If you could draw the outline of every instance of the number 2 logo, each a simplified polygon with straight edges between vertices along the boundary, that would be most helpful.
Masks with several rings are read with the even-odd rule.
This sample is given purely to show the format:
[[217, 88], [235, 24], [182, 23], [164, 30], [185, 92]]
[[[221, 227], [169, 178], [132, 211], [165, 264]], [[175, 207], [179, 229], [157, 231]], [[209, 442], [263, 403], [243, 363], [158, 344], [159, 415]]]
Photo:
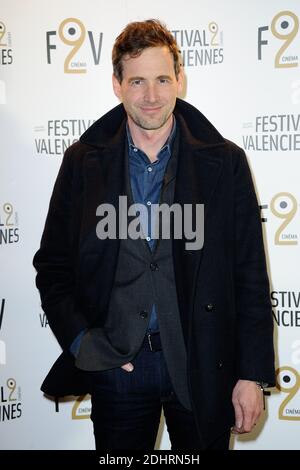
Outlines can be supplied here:
[[282, 11], [277, 14], [273, 19], [271, 25], [271, 30], [274, 36], [279, 39], [285, 41], [278, 51], [275, 57], [275, 68], [283, 68], [298, 67], [298, 61], [294, 60], [291, 62], [284, 62], [282, 59], [284, 53], [289, 46], [293, 41], [297, 34], [299, 29], [299, 19], [293, 12], [289, 11]]
[[[84, 42], [86, 35], [86, 31], [85, 27], [81, 21], [75, 18], [67, 18], [60, 24], [59, 29], [59, 36], [63, 43], [73, 47], [67, 56], [64, 63], [64, 73], [86, 73], [86, 69], [74, 69], [70, 68], [70, 63], [72, 59], [81, 47]], [[65, 27], [68, 25], [70, 27]]]
[[[295, 410], [299, 410], [298, 404], [296, 403], [297, 408], [294, 408], [291, 403], [298, 392], [300, 387], [300, 377], [298, 371], [292, 367], [288, 366], [280, 367], [276, 372], [276, 387], [282, 392], [287, 394], [287, 396], [282, 402], [279, 408], [279, 419], [284, 420], [300, 420], [300, 415], [292, 413]], [[287, 406], [289, 403], [289, 407]]]
[[276, 231], [275, 236], [275, 245], [298, 245], [298, 240], [285, 239], [287, 240], [282, 239], [282, 234], [285, 229], [290, 223], [294, 217], [297, 211], [297, 202], [295, 198], [291, 193], [286, 192], [282, 192], [275, 195], [272, 199], [270, 204], [271, 210], [276, 217], [283, 219], [282, 223]]

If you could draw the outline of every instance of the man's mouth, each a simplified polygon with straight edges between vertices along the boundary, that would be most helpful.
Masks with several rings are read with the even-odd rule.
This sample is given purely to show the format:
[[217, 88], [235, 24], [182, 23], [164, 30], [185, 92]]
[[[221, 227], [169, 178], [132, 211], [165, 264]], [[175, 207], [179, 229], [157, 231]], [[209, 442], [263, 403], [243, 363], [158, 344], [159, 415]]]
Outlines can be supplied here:
[[162, 106], [151, 106], [153, 107], [147, 106], [142, 106], [140, 109], [145, 113], [150, 113], [150, 114], [161, 110]]

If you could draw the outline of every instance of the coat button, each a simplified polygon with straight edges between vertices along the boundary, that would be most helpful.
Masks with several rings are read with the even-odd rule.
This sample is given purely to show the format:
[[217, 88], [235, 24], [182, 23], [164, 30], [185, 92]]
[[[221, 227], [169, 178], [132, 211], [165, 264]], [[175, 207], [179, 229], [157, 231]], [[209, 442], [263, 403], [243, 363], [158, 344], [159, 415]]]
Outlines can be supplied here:
[[205, 310], [208, 312], [212, 312], [214, 309], [214, 305], [210, 303], [209, 303], [205, 306]]
[[143, 310], [140, 312], [140, 317], [143, 318], [147, 318], [148, 316], [148, 312]]
[[150, 264], [150, 268], [152, 271], [156, 271], [160, 268], [158, 268], [158, 264], [154, 262], [151, 262]]
[[223, 363], [220, 359], [220, 361], [218, 361], [217, 366], [218, 369], [221, 369], [223, 367]]

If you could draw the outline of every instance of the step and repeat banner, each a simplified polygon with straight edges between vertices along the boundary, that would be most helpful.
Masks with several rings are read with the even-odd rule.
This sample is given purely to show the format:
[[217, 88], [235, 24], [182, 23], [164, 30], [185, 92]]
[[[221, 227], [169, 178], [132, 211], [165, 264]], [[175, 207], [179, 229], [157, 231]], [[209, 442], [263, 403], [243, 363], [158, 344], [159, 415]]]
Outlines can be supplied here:
[[[60, 401], [58, 407], [40, 391], [41, 382], [60, 352], [40, 305], [31, 259], [38, 248], [53, 185], [65, 150], [98, 118], [118, 103], [111, 86], [111, 52], [114, 40], [129, 21], [158, 18], [165, 22], [176, 38], [182, 53], [185, 67], [186, 85], [183, 98], [201, 110], [222, 134], [245, 149], [252, 171], [260, 204], [270, 275], [275, 333], [277, 384], [267, 401], [267, 407], [264, 417], [251, 435], [233, 439], [231, 445], [232, 449], [300, 449], [300, 274], [300, 209], [300, 4], [299, 0], [242, 1], [236, 0], [145, 1], [127, 0], [0, 0], [0, 284], [0, 449], [94, 449], [89, 396], [68, 397]], [[163, 417], [156, 448], [169, 449], [170, 445]]]

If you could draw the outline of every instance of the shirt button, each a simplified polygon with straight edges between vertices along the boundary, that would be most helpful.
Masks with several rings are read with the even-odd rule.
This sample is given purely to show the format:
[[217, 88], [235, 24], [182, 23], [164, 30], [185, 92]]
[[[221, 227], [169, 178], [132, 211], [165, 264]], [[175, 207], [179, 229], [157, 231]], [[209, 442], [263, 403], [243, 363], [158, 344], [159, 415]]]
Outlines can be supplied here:
[[140, 317], [145, 319], [146, 318], [148, 317], [148, 312], [143, 310], [142, 310], [139, 315], [140, 315]]
[[151, 201], [147, 201], [147, 205], [150, 206], [151, 205]]
[[154, 262], [151, 262], [150, 265], [150, 269], [153, 271], [158, 271], [159, 267], [158, 269], [158, 264]]
[[214, 309], [214, 305], [210, 303], [205, 306], [205, 310], [208, 312], [212, 312]]
[[150, 166], [147, 167], [148, 172], [152, 172], [152, 167]]
[[138, 149], [134, 147], [133, 150], [135, 152], [139, 151], [138, 150]]
[[146, 239], [148, 242], [151, 240], [151, 237], [147, 236]]

